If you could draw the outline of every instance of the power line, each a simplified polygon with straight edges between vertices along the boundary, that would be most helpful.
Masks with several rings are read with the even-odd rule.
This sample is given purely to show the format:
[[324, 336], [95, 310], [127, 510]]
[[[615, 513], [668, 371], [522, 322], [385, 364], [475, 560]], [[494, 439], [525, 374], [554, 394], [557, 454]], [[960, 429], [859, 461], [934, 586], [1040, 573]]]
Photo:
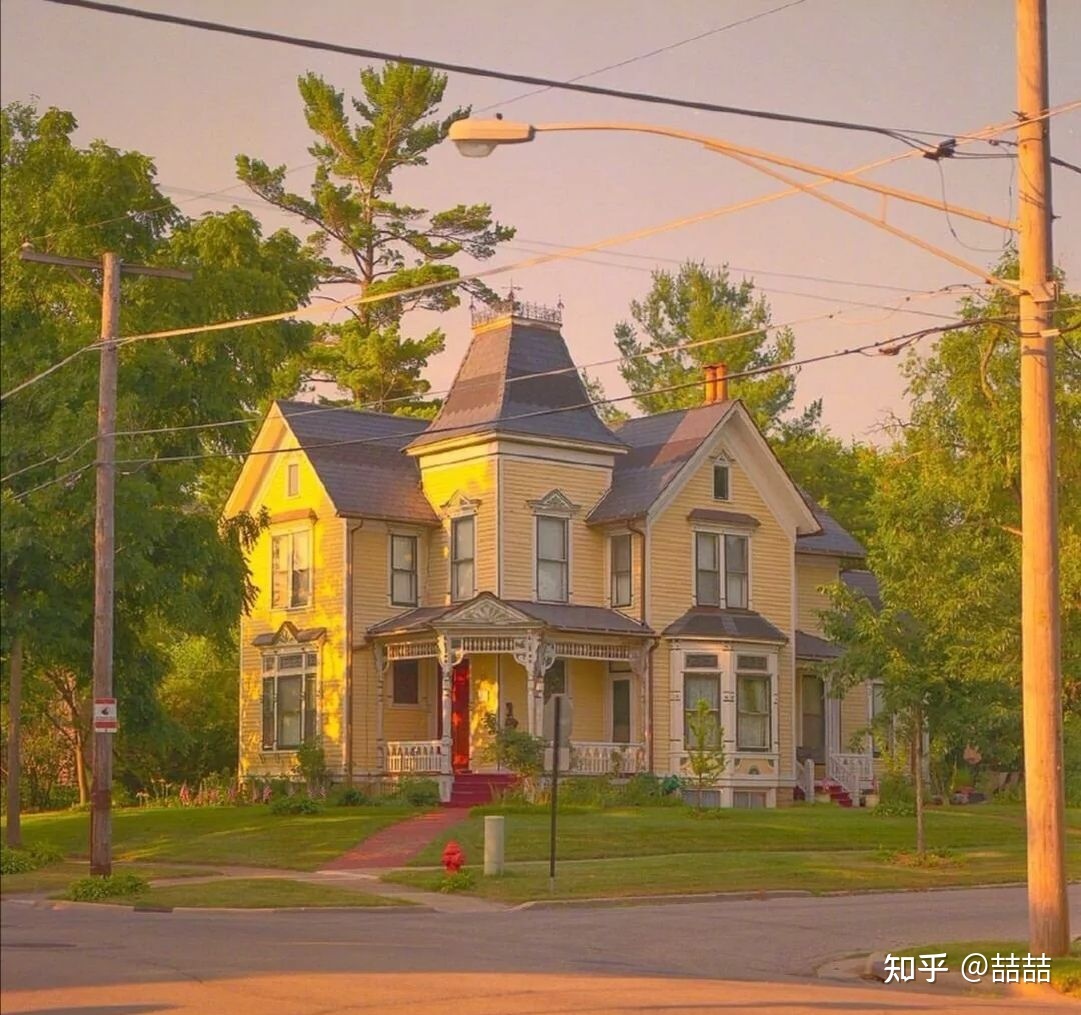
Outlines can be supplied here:
[[[692, 340], [660, 348], [649, 348], [637, 353], [626, 354], [581, 364], [530, 373], [507, 379], [509, 384], [574, 372], [579, 373], [595, 368], [727, 342], [770, 333], [817, 321], [835, 320], [850, 311], [839, 309], [831, 312], [763, 326], [721, 336]], [[257, 422], [261, 416], [247, 416], [228, 420], [154, 428], [118, 430], [109, 436], [130, 437], [220, 428]], [[301, 416], [333, 411], [348, 412], [371, 410], [381, 411], [390, 404], [415, 401], [415, 394], [350, 406], [320, 405], [292, 415]], [[949, 293], [953, 287], [946, 286], [939, 289], [916, 292], [893, 305], [860, 303], [856, 305], [894, 312], [902, 311], [957, 320], [956, 315], [942, 315], [918, 311], [904, 311], [903, 304], [919, 296], [930, 298]], [[84, 447], [97, 439], [90, 436], [74, 447], [51, 456], [0, 478], [0, 482], [6, 482], [25, 472], [50, 464], [68, 461]], [[449, 393], [449, 388], [425, 393], [435, 398]], [[468, 387], [469, 381], [458, 383]]]
[[[859, 354], [864, 355], [873, 350], [881, 350], [884, 355], [895, 355], [909, 345], [928, 336], [988, 323], [1003, 323], [1017, 321], [1015, 316], [964, 320], [947, 325], [939, 325], [849, 348], [755, 368], [729, 374], [729, 380], [753, 377]], [[259, 451], [235, 452], [204, 452], [192, 454], [116, 460], [116, 465], [128, 465], [140, 468], [153, 464], [186, 462], [211, 459], [260, 457], [290, 452], [295, 449], [274, 448]], [[638, 398], [639, 394], [630, 394], [590, 400], [573, 405], [532, 411], [501, 418], [499, 422], [511, 422], [625, 402]], [[305, 445], [300, 449], [306, 452], [329, 448], [377, 444], [401, 439], [401, 433], [371, 437], [348, 439]], [[95, 463], [88, 464], [14, 496], [13, 500], [20, 501], [37, 491], [65, 481], [71, 481]], [[671, 393], [700, 386], [703, 381], [696, 380], [654, 388], [649, 394]], [[452, 433], [476, 426], [468, 423], [441, 427], [424, 431], [426, 435]]]
[[43, 0], [49, 3], [262, 41], [374, 60], [403, 63], [441, 71], [542, 87], [716, 113], [787, 123], [882, 135], [923, 151], [934, 150], [931, 146], [909, 135], [918, 134], [939, 137], [955, 136], [927, 130], [904, 130], [878, 125], [727, 105], [566, 81], [400, 54], [216, 22], [190, 18], [168, 13], [139, 10], [92, 0]]
[[[726, 31], [758, 20], [802, 4], [806, 0], [791, 0], [791, 2], [725, 24], [678, 41], [596, 69], [568, 79], [564, 83], [573, 83], [662, 54]], [[546, 86], [525, 92], [478, 109], [476, 112], [484, 112], [506, 106], [532, 96], [551, 90], [551, 86]]]

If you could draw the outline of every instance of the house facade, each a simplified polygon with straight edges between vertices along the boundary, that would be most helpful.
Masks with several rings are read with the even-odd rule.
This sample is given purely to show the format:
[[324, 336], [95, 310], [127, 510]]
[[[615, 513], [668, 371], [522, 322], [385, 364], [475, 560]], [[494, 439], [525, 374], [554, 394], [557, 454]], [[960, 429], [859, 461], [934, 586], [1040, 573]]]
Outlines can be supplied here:
[[559, 314], [514, 303], [507, 311], [475, 314], [473, 339], [438, 416], [433, 421], [284, 401], [273, 404], [227, 504], [227, 513], [265, 513], [268, 523], [248, 558], [258, 597], [241, 625], [240, 768], [242, 777], [290, 775], [302, 741], [319, 738], [334, 778], [361, 781], [423, 775], [435, 778], [448, 799], [456, 779], [496, 769], [486, 748], [491, 719], [540, 733], [546, 700], [560, 692], [572, 702], [572, 769], [579, 774], [685, 773], [688, 743], [687, 715], [704, 699], [720, 725], [729, 765], [713, 791], [716, 804], [777, 807], [814, 791], [815, 780], [830, 777], [856, 798], [872, 778], [871, 744], [865, 736], [875, 695], [863, 686], [835, 699], [816, 672], [816, 664], [837, 652], [820, 634], [821, 586], [843, 579], [870, 589], [870, 575], [850, 570], [865, 555], [861, 546], [792, 483], [740, 401], [728, 400], [723, 379], [710, 378], [702, 406], [635, 419], [612, 430], [597, 417], [561, 334]]

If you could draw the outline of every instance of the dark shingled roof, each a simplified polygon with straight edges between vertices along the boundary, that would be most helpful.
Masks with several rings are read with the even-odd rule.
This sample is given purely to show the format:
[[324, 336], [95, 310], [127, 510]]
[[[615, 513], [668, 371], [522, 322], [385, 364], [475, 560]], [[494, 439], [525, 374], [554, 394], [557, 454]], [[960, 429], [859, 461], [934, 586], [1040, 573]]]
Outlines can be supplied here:
[[788, 640], [784, 634], [764, 617], [754, 611], [737, 609], [724, 609], [713, 607], [693, 607], [666, 628], [662, 634], [669, 637], [698, 638], [709, 638], [721, 640], [745, 640], [783, 643]]
[[882, 605], [881, 594], [877, 578], [871, 571], [858, 569], [841, 571], [841, 578], [845, 585], [854, 591], [862, 592], [876, 609], [880, 609]]
[[461, 435], [480, 433], [516, 434], [619, 447], [621, 442], [596, 415], [562, 336], [557, 329], [508, 317], [504, 324], [480, 330], [474, 336], [440, 412], [426, 433], [417, 437], [410, 445], [415, 448]]
[[797, 536], [796, 552], [862, 558], [866, 556], [866, 549], [830, 515], [805, 491], [800, 491], [822, 529], [821, 533]]
[[338, 513], [347, 516], [378, 518], [434, 525], [438, 520], [421, 489], [419, 471], [415, 462], [403, 453], [404, 447], [428, 425], [426, 421], [385, 414], [364, 412], [348, 408], [328, 409], [308, 403], [280, 400], [276, 403], [304, 450]]
[[630, 419], [617, 428], [616, 434], [630, 449], [629, 453], [616, 459], [611, 487], [587, 518], [589, 523], [605, 523], [634, 518], [644, 515], [733, 405], [733, 401], [723, 401], [681, 410]]
[[[615, 610], [600, 607], [568, 604], [542, 603], [517, 600], [499, 600], [510, 607], [552, 628], [567, 631], [616, 634], [649, 635], [653, 632], [637, 621]], [[467, 603], [456, 603], [449, 606], [416, 608], [375, 624], [367, 630], [369, 636], [403, 633], [428, 629], [442, 618], [463, 608]]]
[[837, 658], [842, 654], [842, 649], [834, 643], [820, 637], [797, 630], [796, 635], [796, 657], [800, 659], [823, 660]]

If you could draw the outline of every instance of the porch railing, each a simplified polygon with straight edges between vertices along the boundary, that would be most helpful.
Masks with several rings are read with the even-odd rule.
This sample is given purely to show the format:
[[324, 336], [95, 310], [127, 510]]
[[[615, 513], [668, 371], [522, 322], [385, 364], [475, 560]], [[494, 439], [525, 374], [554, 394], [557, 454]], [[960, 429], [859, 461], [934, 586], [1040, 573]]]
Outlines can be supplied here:
[[827, 753], [827, 777], [840, 784], [858, 805], [861, 790], [872, 788], [873, 780], [873, 758], [867, 754], [837, 754]]
[[386, 769], [388, 773], [437, 773], [441, 771], [442, 753], [442, 742], [438, 740], [427, 740], [423, 741], [388, 741], [386, 745]]
[[644, 745], [638, 743], [593, 742], [572, 741], [571, 750], [571, 765], [573, 774], [592, 775], [631, 775], [644, 771], [646, 766]]

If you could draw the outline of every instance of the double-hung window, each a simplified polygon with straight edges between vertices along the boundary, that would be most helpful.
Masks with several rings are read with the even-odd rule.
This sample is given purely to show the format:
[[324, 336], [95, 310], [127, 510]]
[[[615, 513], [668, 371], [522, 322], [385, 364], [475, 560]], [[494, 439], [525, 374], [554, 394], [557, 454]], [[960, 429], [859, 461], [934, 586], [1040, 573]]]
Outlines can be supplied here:
[[[708, 747], [718, 747], [721, 730], [720, 715], [721, 693], [721, 674], [716, 653], [688, 653], [685, 658], [683, 684], [684, 730], [684, 745], [689, 748]], [[694, 726], [698, 723], [699, 701], [705, 701], [707, 708], [704, 714], [707, 720], [706, 744], [698, 744]]]
[[291, 750], [315, 739], [318, 731], [317, 684], [318, 653], [297, 648], [286, 652], [270, 653], [263, 656], [262, 698], [262, 749], [267, 750]]
[[714, 465], [713, 478], [713, 496], [715, 500], [728, 501], [730, 497], [730, 473], [728, 463], [718, 463]]
[[747, 608], [749, 603], [749, 538], [741, 535], [724, 535], [725, 577], [725, 605], [729, 608]]
[[711, 532], [695, 532], [695, 603], [700, 606], [724, 606], [728, 608], [747, 608], [749, 604], [749, 540], [747, 536], [722, 534]]
[[272, 608], [294, 608], [308, 606], [311, 600], [311, 552], [310, 548], [311, 534], [308, 529], [272, 536]]
[[768, 658], [764, 656], [738, 655], [736, 659], [737, 666], [736, 679], [736, 750], [757, 751], [769, 751], [771, 746], [771, 707], [772, 689]]
[[451, 598], [454, 603], [472, 598], [475, 590], [474, 570], [475, 548], [475, 520], [473, 516], [465, 516], [451, 520]]
[[628, 532], [611, 536], [610, 542], [611, 594], [611, 605], [615, 607], [632, 605], [632, 593], [631, 537]]
[[720, 571], [721, 567], [720, 556], [720, 535], [709, 532], [698, 532], [695, 536], [695, 586], [696, 604], [700, 606], [721, 606]]
[[403, 605], [416, 606], [418, 601], [417, 590], [417, 536], [391, 535], [391, 580], [390, 585], [391, 601], [392, 605]]
[[566, 518], [538, 515], [536, 519], [536, 574], [537, 600], [547, 602], [568, 602], [569, 522]]

